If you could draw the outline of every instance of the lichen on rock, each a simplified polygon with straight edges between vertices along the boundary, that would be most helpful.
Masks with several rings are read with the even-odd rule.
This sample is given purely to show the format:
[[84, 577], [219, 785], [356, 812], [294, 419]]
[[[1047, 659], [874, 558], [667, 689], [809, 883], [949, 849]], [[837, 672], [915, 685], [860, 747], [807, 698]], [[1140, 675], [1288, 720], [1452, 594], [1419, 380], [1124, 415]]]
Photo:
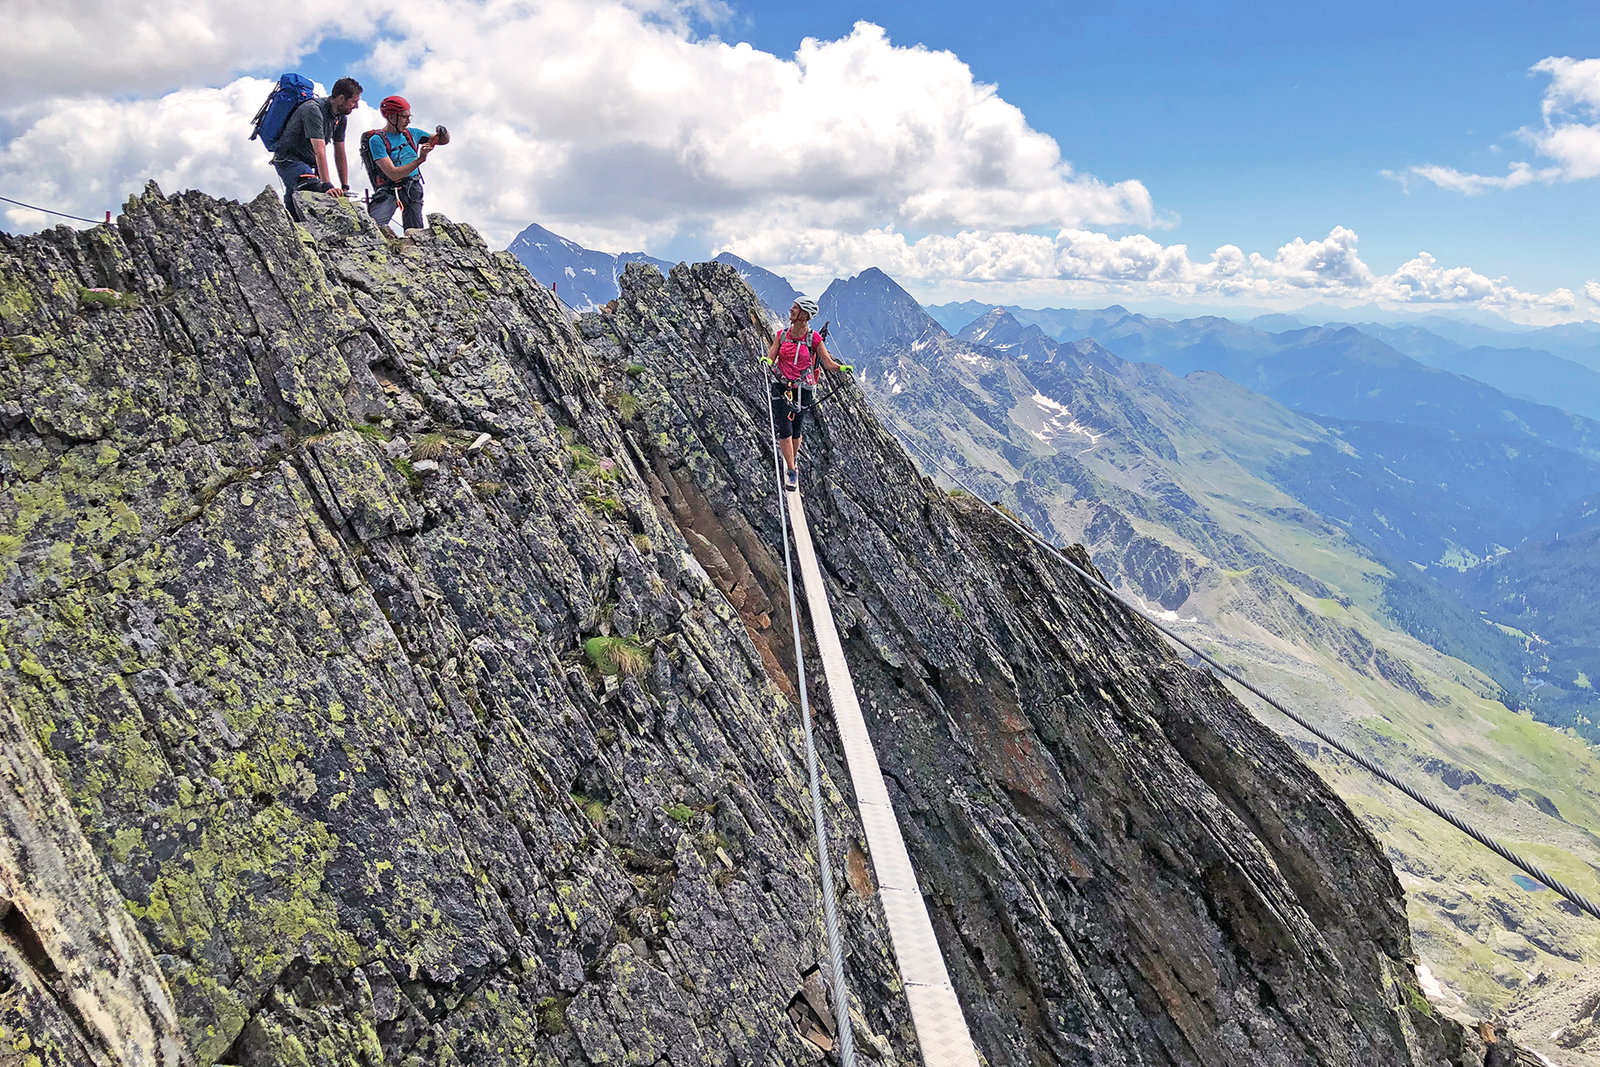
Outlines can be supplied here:
[[[61, 818], [8, 806], [10, 824], [77, 858], [11, 901], [44, 939], [32, 956], [0, 937], [0, 1024], [65, 1063], [329, 1064], [814, 1063], [816, 1055], [786, 1011], [824, 946], [770, 457], [754, 296], [729, 267], [628, 268], [614, 310], [580, 320], [471, 229], [436, 217], [428, 234], [388, 239], [352, 205], [316, 197], [297, 226], [269, 193], [246, 205], [149, 187], [112, 227], [0, 240], [0, 683], [7, 758], [59, 791]], [[1087, 595], [1079, 582], [977, 508], [925, 482], [859, 397], [847, 388], [807, 438], [807, 499], [853, 667], [933, 916], [978, 1045], [989, 1064], [1472, 1063], [1461, 1033], [1419, 1011], [1404, 983], [1410, 946], [1397, 882], [1370, 836], [1285, 745], [1251, 721], [1218, 684], [1178, 664], [1143, 623]], [[853, 1010], [868, 1047], [912, 1063], [914, 1038], [877, 900], [840, 878]], [[841, 872], [862, 839], [821, 699], [831, 864]], [[70, 916], [119, 953], [79, 963], [43, 912]], [[78, 1015], [38, 1000], [53, 986], [43, 964], [84, 973]], [[606, 670], [587, 649], [627, 646], [628, 669]], [[86, 308], [82, 289], [136, 296]]]

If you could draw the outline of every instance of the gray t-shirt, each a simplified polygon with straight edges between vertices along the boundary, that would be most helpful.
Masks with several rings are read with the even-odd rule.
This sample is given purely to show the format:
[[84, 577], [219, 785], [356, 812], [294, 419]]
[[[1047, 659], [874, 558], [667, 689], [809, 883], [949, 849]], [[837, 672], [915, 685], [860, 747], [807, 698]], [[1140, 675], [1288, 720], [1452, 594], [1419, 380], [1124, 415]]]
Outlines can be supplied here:
[[316, 158], [310, 142], [314, 139], [342, 143], [345, 139], [347, 116], [334, 117], [329, 98], [314, 98], [299, 105], [291, 114], [278, 141], [278, 146], [273, 158], [274, 164], [296, 160], [316, 167]]

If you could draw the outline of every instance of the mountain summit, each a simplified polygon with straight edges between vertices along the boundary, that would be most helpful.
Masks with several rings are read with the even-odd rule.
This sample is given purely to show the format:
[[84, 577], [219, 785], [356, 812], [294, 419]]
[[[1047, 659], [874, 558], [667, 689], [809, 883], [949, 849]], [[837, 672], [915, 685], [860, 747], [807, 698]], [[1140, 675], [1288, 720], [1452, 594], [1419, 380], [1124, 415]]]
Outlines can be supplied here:
[[956, 336], [962, 340], [985, 347], [1013, 359], [1048, 362], [1055, 357], [1058, 344], [1036, 325], [1022, 323], [1003, 307], [995, 307], [962, 328]]
[[829, 349], [841, 360], [871, 367], [874, 363], [873, 354], [880, 346], [891, 343], [914, 346], [920, 343], [949, 338], [949, 334], [931, 318], [916, 300], [883, 271], [871, 268], [853, 277], [832, 282], [819, 299], [819, 319], [832, 322]]
[[605, 304], [618, 295], [617, 278], [626, 263], [637, 261], [648, 263], [662, 270], [670, 270], [671, 264], [639, 252], [614, 254], [587, 249], [536, 224], [530, 224], [512, 241], [507, 250], [538, 280], [549, 287], [569, 306], [577, 310], [584, 310]]

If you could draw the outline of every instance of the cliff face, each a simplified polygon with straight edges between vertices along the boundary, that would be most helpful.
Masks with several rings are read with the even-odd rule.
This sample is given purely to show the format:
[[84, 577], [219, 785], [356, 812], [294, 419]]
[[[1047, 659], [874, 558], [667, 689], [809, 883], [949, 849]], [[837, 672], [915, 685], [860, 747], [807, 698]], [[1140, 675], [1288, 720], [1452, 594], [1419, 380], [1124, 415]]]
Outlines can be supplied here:
[[[293, 227], [270, 195], [245, 206], [150, 188], [113, 227], [0, 241], [0, 861], [0, 1046], [43, 1064], [793, 1064], [817, 1062], [799, 990], [822, 947], [762, 388], [755, 298], [730, 267], [627, 268], [616, 310], [574, 321], [507, 253], [490, 253], [471, 230], [440, 221], [428, 235], [395, 242], [343, 204], [314, 202], [309, 226]], [[845, 389], [807, 440], [804, 491], [858, 684], [946, 956], [980, 1049], [991, 1064], [1436, 1064], [1486, 1061], [1416, 993], [1399, 887], [1373, 841], [1312, 773], [1213, 682], [1180, 666], [1143, 624], [1108, 607], [978, 508], [924, 483], [854, 391]], [[828, 791], [858, 1038], [868, 1060], [917, 1062], [843, 775]]]

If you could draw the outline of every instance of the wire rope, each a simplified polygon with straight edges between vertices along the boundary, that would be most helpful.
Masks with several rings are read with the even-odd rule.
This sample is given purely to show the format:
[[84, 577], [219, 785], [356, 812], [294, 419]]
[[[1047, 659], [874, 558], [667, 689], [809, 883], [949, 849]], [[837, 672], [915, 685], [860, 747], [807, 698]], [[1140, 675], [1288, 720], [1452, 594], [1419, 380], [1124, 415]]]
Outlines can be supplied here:
[[1397, 789], [1428, 810], [1500, 856], [1596, 919], [1600, 919], [1600, 907], [1467, 821], [1457, 816], [1327, 733], [1165, 626], [1146, 610], [1126, 600], [1100, 578], [1069, 559], [1058, 548], [978, 494], [931, 453], [904, 433], [897, 436], [1010, 526], [1038, 545], [1081, 577], [1097, 592], [1132, 611], [1164, 635], [1196, 656], [1217, 673], [1235, 682], [1357, 765]]
[[[782, 460], [775, 431], [772, 440], [777, 504], [785, 556], [785, 566], [810, 789], [822, 893], [824, 923], [832, 972], [837, 1041], [841, 1067], [856, 1067], [853, 1033], [850, 1018], [841, 939], [823, 805], [819, 766], [809, 700], [791, 552]], [[763, 391], [767, 392], [769, 421], [776, 419], [770, 392], [763, 382]]]
[[23, 208], [78, 221], [84, 222], [96, 225], [106, 224], [109, 220], [94, 220], [22, 202], [8, 197], [0, 196], [0, 200]]

